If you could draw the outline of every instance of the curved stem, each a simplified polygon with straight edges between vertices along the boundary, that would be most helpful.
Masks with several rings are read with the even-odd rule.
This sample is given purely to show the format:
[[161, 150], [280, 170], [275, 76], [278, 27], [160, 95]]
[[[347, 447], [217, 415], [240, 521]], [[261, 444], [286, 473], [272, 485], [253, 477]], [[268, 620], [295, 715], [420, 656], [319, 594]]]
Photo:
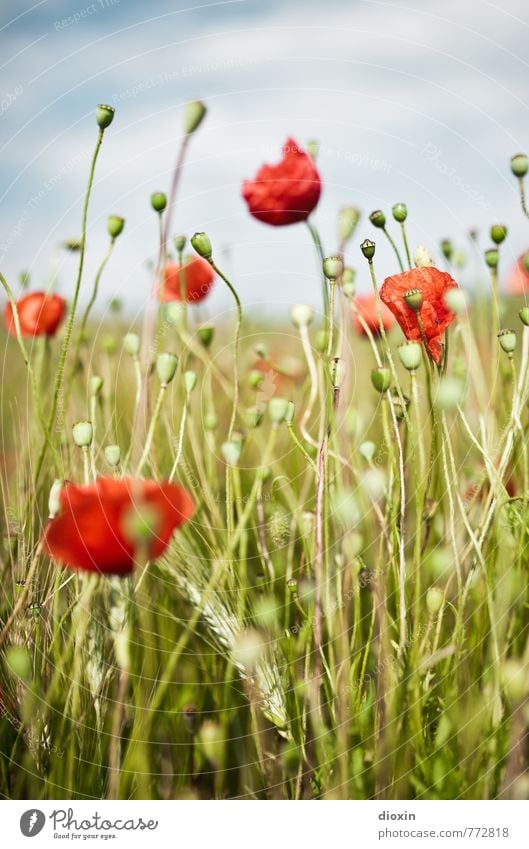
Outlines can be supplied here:
[[73, 361], [73, 367], [72, 372], [75, 372], [80, 349], [90, 313], [97, 298], [99, 288], [99, 284], [103, 273], [112, 253], [115, 242], [115, 238], [111, 238], [110, 244], [104, 257], [97, 271], [94, 281], [94, 285], [91, 297], [86, 307], [82, 317], [79, 331], [76, 343]]
[[161, 409], [165, 392], [167, 388], [167, 383], [162, 383], [160, 387], [159, 393], [153, 413], [146, 439], [144, 449], [136, 470], [135, 476], [139, 476], [148, 457], [151, 449], [157, 422]]
[[232, 294], [236, 304], [237, 317], [234, 344], [234, 385], [233, 404], [228, 433], [228, 441], [231, 440], [235, 423], [238, 405], [239, 385], [238, 355], [239, 351], [240, 333], [242, 321], [242, 309], [239, 297], [235, 289], [225, 274], [221, 271], [211, 257], [209, 261], [212, 268], [219, 277], [225, 282]]
[[404, 268], [400, 254], [400, 253], [395, 242], [385, 227], [384, 226], [383, 231], [395, 254], [400, 268], [400, 271], [403, 272]]
[[[309, 231], [322, 265], [323, 265], [324, 255], [323, 246], [317, 228], [308, 218], [305, 223]], [[327, 319], [329, 307], [329, 298], [327, 288], [327, 282], [322, 270], [321, 272], [323, 304], [324, 310], [324, 318]]]

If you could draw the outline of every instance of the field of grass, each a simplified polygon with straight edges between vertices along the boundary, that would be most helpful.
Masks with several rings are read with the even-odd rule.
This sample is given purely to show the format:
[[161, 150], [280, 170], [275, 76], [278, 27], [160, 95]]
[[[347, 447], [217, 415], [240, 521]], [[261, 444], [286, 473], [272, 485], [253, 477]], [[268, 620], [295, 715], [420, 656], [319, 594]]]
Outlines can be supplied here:
[[[237, 280], [225, 280], [203, 240], [192, 240], [234, 298], [233, 314], [211, 333], [196, 323], [193, 304], [150, 305], [143, 325], [131, 328], [120, 311], [98, 323], [76, 303], [79, 289], [89, 294], [94, 283], [82, 276], [88, 194], [79, 245], [79, 277], [61, 327], [54, 336], [2, 335], [2, 518], [0, 624], [0, 793], [6, 798], [476, 799], [529, 798], [527, 759], [529, 632], [528, 556], [529, 528], [529, 329], [517, 316], [522, 303], [498, 296], [496, 258], [489, 253], [482, 270], [491, 287], [481, 298], [465, 298], [458, 289], [439, 365], [432, 360], [424, 336], [410, 348], [397, 324], [381, 333], [377, 322], [360, 334], [350, 318], [355, 306], [352, 274], [340, 266], [341, 257], [378, 291], [377, 262], [361, 239], [386, 237], [366, 220], [322, 252], [339, 258], [325, 265], [326, 318], [299, 307], [271, 328], [244, 314], [238, 328]], [[98, 476], [177, 482], [195, 502], [195, 514], [176, 530], [160, 558], [148, 556], [160, 518], [138, 498], [126, 527], [112, 527], [134, 545], [134, 570], [124, 575], [69, 569], [50, 556], [42, 535], [65, 505], [56, 498], [65, 481], [88, 486]], [[171, 202], [160, 214], [159, 274], [172, 243]], [[15, 286], [1, 278], [15, 316]], [[406, 259], [398, 223], [387, 223]], [[458, 280], [449, 256], [438, 264]], [[100, 515], [82, 533], [98, 535]], [[411, 369], [406, 357], [419, 349], [419, 360]]]

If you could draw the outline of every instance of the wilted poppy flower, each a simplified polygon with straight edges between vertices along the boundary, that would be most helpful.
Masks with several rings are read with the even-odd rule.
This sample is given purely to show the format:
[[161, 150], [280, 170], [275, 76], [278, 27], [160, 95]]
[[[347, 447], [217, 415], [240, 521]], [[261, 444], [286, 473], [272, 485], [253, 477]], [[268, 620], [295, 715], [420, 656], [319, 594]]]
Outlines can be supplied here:
[[193, 303], [203, 300], [209, 293], [214, 281], [215, 275], [211, 266], [205, 259], [197, 256], [190, 259], [180, 267], [177, 263], [170, 263], [166, 266], [164, 284], [159, 287], [159, 299], [163, 301], [181, 301], [180, 270], [185, 277], [186, 303]]
[[193, 501], [184, 489], [174, 484], [124, 478], [119, 480], [101, 476], [92, 484], [80, 486], [68, 484], [62, 490], [59, 500], [60, 507], [58, 515], [49, 521], [44, 536], [44, 545], [49, 554], [60, 563], [75, 569], [106, 574], [124, 575], [131, 573], [134, 563], [134, 540], [143, 537], [147, 556], [152, 559], [159, 557], [166, 548], [175, 530], [192, 517], [194, 510]]
[[[379, 334], [380, 328], [376, 296], [373, 294], [358, 295], [353, 301], [354, 308], [360, 315], [368, 329], [375, 335]], [[384, 330], [388, 330], [395, 322], [395, 318], [386, 305], [382, 303], [381, 306], [382, 321]], [[366, 334], [364, 327], [355, 312], [353, 310], [352, 315], [353, 324], [356, 330], [362, 335]]]
[[[17, 301], [17, 307], [22, 335], [27, 337], [42, 336], [40, 335], [50, 336], [54, 335], [64, 316], [66, 303], [63, 298], [55, 294], [49, 294], [39, 291], [26, 295]], [[4, 323], [10, 335], [16, 336], [16, 330], [11, 302], [7, 302], [4, 312]]]
[[512, 269], [506, 282], [506, 288], [508, 293], [513, 296], [524, 295], [529, 291], [529, 271], [524, 264], [524, 260], [527, 253], [526, 252], [520, 256], [516, 264]]
[[[446, 307], [444, 300], [445, 292], [458, 285], [448, 272], [443, 272], [433, 267], [421, 267], [386, 278], [380, 291], [380, 297], [393, 313], [405, 335], [409, 339], [423, 341], [419, 322], [419, 317], [430, 354], [438, 365], [441, 361], [443, 333], [455, 318], [455, 314]], [[410, 290], [416, 290], [423, 302], [418, 312], [409, 306], [404, 297]]]
[[283, 147], [283, 159], [276, 165], [264, 164], [258, 171], [254, 179], [243, 181], [242, 194], [252, 215], [263, 222], [276, 226], [288, 225], [306, 220], [318, 203], [321, 190], [321, 181], [312, 159], [305, 151], [301, 150], [293, 139], [289, 138]]

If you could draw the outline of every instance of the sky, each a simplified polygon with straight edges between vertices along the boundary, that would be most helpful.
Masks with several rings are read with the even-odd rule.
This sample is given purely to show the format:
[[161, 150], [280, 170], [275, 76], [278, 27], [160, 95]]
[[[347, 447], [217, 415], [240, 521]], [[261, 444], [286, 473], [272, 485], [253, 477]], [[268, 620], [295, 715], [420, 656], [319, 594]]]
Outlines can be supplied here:
[[[439, 239], [450, 236], [458, 247], [468, 249], [468, 229], [480, 230], [482, 248], [489, 247], [488, 228], [494, 221], [509, 225], [509, 238], [502, 250], [504, 270], [529, 244], [528, 222], [520, 213], [516, 183], [509, 170], [510, 155], [529, 148], [528, 67], [529, 5], [527, 1], [449, 0], [230, 0], [223, 2], [108, 0], [41, 0], [37, 3], [2, 0], [0, 15], [1, 54], [0, 97], [0, 270], [15, 283], [21, 270], [30, 270], [32, 287], [45, 288], [57, 267], [59, 290], [68, 297], [75, 279], [76, 257], [57, 250], [63, 239], [78, 236], [90, 157], [96, 139], [95, 106], [101, 102], [116, 106], [115, 120], [104, 136], [89, 214], [87, 263], [82, 298], [87, 299], [95, 270], [107, 247], [106, 219], [109, 214], [123, 215], [127, 222], [101, 284], [100, 314], [111, 297], [121, 297], [132, 315], [142, 310], [150, 286], [149, 262], [157, 251], [157, 220], [148, 200], [152, 191], [168, 189], [182, 133], [183, 104], [191, 98], [205, 101], [209, 114], [192, 141], [175, 208], [173, 234], [208, 231], [219, 263], [231, 274], [245, 308], [263, 314], [287, 313], [289, 303], [320, 301], [319, 268], [304, 224], [273, 228], [251, 218], [241, 197], [241, 184], [265, 161], [275, 161], [289, 135], [301, 145], [314, 138], [321, 144], [317, 162], [324, 188], [315, 216], [328, 254], [336, 249], [336, 217], [341, 205], [357, 205], [364, 214], [345, 258], [358, 272], [358, 288], [366, 291], [370, 283], [358, 244], [367, 236], [377, 240], [377, 272], [380, 278], [397, 270], [390, 249], [368, 220], [369, 211], [407, 202], [410, 244], [425, 244], [437, 258]], [[228, 290], [218, 282], [204, 311], [214, 316], [231, 307]], [[470, 285], [478, 273], [473, 263], [460, 277]]]

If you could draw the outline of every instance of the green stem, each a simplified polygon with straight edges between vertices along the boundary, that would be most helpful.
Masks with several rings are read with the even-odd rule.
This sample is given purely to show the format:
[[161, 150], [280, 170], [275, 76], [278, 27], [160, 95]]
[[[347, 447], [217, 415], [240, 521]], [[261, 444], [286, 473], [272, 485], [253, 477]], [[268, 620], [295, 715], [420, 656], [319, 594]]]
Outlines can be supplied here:
[[168, 384], [162, 382], [147, 434], [143, 452], [135, 472], [135, 476], [139, 476], [148, 458], [151, 448], [157, 422], [161, 409], [164, 397]]
[[412, 268], [412, 262], [409, 247], [406, 230], [404, 222], [401, 222], [401, 229], [402, 235], [408, 266], [411, 271]]
[[[321, 264], [321, 268], [323, 265], [324, 255], [323, 246], [316, 226], [308, 218], [305, 223], [309, 231], [319, 257]], [[329, 298], [326, 278], [321, 271], [322, 287], [322, 292], [324, 312], [324, 318], [327, 319], [329, 308]]]
[[230, 421], [228, 433], [228, 441], [231, 440], [235, 423], [237, 413], [239, 390], [239, 374], [238, 361], [240, 337], [240, 333], [242, 321], [242, 309], [239, 297], [235, 289], [227, 277], [210, 257], [209, 262], [212, 268], [215, 272], [226, 284], [231, 292], [236, 304], [237, 317], [234, 341], [234, 387], [232, 411]]
[[404, 272], [404, 268], [400, 254], [400, 253], [395, 242], [385, 227], [382, 229], [396, 256], [401, 272]]

